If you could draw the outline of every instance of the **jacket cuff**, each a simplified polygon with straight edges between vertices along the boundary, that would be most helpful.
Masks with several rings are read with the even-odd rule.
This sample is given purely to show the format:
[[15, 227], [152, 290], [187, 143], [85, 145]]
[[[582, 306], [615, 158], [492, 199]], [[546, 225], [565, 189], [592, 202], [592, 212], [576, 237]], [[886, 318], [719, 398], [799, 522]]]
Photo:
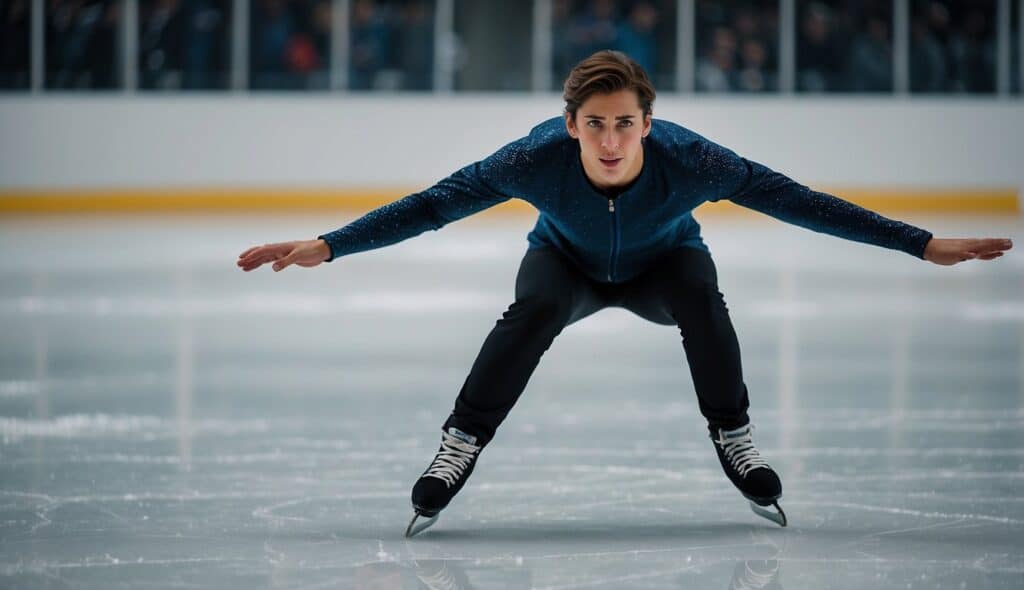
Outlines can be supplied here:
[[932, 233], [922, 229], [914, 228], [915, 230], [911, 236], [908, 245], [908, 247], [904, 250], [908, 253], [923, 260], [924, 258], [924, 252], [928, 243], [932, 239], [933, 235]]
[[325, 241], [328, 246], [330, 254], [328, 259], [323, 262], [329, 262], [333, 261], [336, 257], [333, 246], [327, 236], [328, 235], [318, 235], [317, 238]]

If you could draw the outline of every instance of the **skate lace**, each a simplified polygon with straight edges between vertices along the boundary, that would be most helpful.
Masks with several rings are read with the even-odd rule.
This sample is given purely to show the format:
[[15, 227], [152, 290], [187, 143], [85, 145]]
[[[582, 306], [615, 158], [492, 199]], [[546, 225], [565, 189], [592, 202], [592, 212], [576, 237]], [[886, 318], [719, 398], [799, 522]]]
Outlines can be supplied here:
[[449, 487], [455, 483], [472, 461], [475, 455], [481, 447], [467, 443], [443, 431], [442, 433], [441, 449], [423, 477], [432, 477], [443, 480]]
[[753, 443], [751, 434], [753, 430], [752, 425], [740, 435], [726, 438], [722, 429], [718, 433], [719, 438], [714, 442], [721, 446], [726, 457], [734, 468], [744, 477], [752, 470], [758, 468], [769, 468], [768, 463], [763, 459]]

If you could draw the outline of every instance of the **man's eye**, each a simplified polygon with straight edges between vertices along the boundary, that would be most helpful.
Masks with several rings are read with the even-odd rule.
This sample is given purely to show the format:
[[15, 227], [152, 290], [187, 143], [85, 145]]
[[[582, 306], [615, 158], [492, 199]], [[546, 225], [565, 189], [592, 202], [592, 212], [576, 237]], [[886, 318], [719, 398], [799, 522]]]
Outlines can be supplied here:
[[593, 120], [589, 120], [587, 125], [593, 128], [599, 127], [601, 125], [600, 121]]
[[633, 125], [633, 122], [629, 120], [624, 120], [620, 122], [620, 125], [624, 127], [628, 127]]

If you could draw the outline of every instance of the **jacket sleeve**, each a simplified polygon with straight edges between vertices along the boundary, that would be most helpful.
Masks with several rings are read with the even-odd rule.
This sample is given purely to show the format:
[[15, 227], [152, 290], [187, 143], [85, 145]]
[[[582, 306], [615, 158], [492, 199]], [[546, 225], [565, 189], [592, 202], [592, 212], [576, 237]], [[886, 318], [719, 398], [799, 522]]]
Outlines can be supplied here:
[[698, 167], [699, 181], [710, 189], [709, 201], [727, 199], [737, 204], [804, 228], [851, 240], [902, 251], [920, 258], [933, 234], [925, 230], [881, 215], [834, 196], [813, 190], [760, 164], [740, 157], [727, 148], [705, 140], [701, 148]]
[[508, 200], [511, 196], [503, 192], [504, 180], [511, 177], [509, 167], [516, 165], [511, 155], [518, 154], [514, 143], [506, 146], [486, 159], [466, 166], [426, 190], [412, 194], [370, 212], [340, 229], [318, 236], [328, 244], [331, 253], [329, 261], [342, 256], [392, 245], [430, 230], [437, 230], [450, 223]]

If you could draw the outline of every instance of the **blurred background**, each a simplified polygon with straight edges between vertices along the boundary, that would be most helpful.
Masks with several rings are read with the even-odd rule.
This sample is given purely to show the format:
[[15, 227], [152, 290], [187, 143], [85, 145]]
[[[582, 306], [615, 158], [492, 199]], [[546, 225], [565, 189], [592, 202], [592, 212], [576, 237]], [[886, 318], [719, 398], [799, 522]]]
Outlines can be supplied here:
[[1022, 0], [726, 0], [122, 0], [3, 0], [0, 4], [0, 150], [0, 211], [166, 209], [368, 208], [419, 188], [525, 134], [536, 123], [561, 112], [560, 87], [571, 66], [600, 48], [615, 48], [633, 56], [650, 74], [659, 92], [655, 115], [676, 121], [801, 180], [875, 207], [1016, 211], [1022, 171]]
[[570, 66], [599, 48], [615, 48], [630, 54], [650, 72], [661, 92], [884, 93], [1019, 95], [1021, 74], [1020, 0], [725, 0], [536, 0], [519, 2], [496, 0], [5, 0], [0, 6], [0, 88], [10, 91], [74, 90], [219, 91], [239, 90], [466, 91], [542, 91], [558, 89]]

